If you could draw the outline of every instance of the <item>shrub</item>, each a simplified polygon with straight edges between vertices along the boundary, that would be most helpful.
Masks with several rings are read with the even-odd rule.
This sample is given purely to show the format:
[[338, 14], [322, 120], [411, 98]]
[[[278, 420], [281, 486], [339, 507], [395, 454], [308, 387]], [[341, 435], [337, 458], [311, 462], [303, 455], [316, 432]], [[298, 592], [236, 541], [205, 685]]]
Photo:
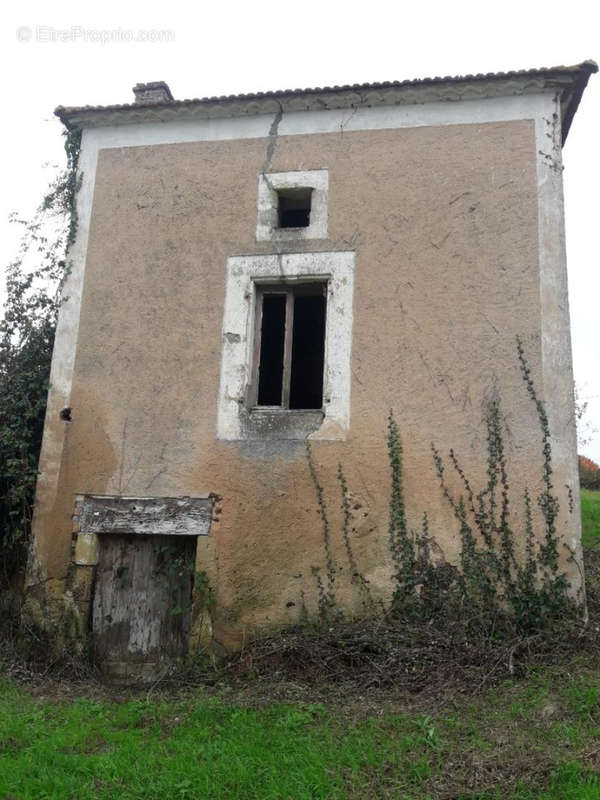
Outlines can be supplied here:
[[77, 167], [80, 139], [78, 132], [71, 132], [66, 137], [67, 168], [54, 180], [33, 221], [29, 223], [12, 217], [14, 222], [23, 226], [24, 232], [18, 256], [6, 269], [7, 295], [3, 317], [0, 321], [0, 565], [0, 578], [5, 584], [23, 568], [29, 539], [45, 413], [51, 360], [58, 310], [61, 301], [60, 290], [65, 273], [68, 248], [75, 238], [77, 219], [73, 204], [77, 188]]
[[578, 458], [579, 464], [579, 474], [580, 486], [585, 489], [600, 491], [600, 466], [595, 462], [584, 456], [580, 455]]

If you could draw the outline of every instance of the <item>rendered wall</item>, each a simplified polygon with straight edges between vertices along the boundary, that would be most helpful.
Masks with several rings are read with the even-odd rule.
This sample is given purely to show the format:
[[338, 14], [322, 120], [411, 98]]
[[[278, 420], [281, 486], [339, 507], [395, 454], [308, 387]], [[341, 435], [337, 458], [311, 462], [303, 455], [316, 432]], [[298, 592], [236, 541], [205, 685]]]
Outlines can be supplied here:
[[[508, 430], [508, 467], [516, 512], [524, 484], [535, 494], [541, 479], [541, 436], [535, 412], [519, 373], [514, 337], [521, 335], [540, 395], [547, 401], [556, 446], [555, 483], [561, 503], [559, 531], [575, 550], [580, 542], [577, 513], [570, 513], [566, 484], [576, 493], [564, 259], [561, 235], [553, 245], [542, 229], [563, 219], [558, 178], [539, 174], [537, 121], [520, 120], [188, 142], [99, 149], [78, 325], [71, 338], [75, 354], [67, 403], [59, 385], [48, 410], [29, 577], [30, 608], [58, 620], [72, 556], [72, 519], [75, 494], [221, 497], [209, 537], [198, 540], [197, 568], [208, 573], [215, 596], [212, 625], [215, 639], [227, 648], [238, 646], [249, 628], [298, 620], [303, 600], [311, 613], [317, 606], [314, 566], [325, 567], [321, 529], [303, 441], [218, 441], [217, 412], [223, 338], [222, 332], [227, 258], [237, 255], [348, 250], [355, 253], [349, 432], [345, 441], [315, 441], [312, 449], [328, 505], [341, 599], [350, 607], [357, 602], [341, 537], [337, 464], [341, 462], [354, 499], [352, 541], [357, 563], [376, 593], [389, 597], [391, 568], [387, 537], [387, 507], [390, 478], [385, 445], [387, 413], [392, 407], [401, 430], [405, 452], [405, 489], [409, 522], [416, 527], [424, 510], [446, 559], [457, 559], [458, 528], [435, 477], [430, 447], [432, 440], [443, 454], [453, 447], [475, 487], [486, 484], [484, 411], [488, 400], [500, 396]], [[258, 176], [262, 171], [329, 170], [328, 240], [296, 242], [256, 242]], [[577, 566], [564, 561], [575, 591], [582, 581]], [[550, 216], [540, 217], [540, 193], [547, 191]], [[62, 404], [72, 407], [71, 423], [57, 416]], [[562, 375], [553, 367], [563, 359]]]

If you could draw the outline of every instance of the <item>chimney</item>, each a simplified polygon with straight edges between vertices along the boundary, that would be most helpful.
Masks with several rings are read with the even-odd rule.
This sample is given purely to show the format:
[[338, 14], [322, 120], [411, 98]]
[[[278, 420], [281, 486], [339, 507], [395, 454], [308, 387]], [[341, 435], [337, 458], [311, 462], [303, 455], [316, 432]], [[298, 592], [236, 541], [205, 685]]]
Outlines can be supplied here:
[[161, 81], [146, 83], [138, 83], [133, 88], [136, 104], [156, 104], [173, 102], [174, 100], [168, 85]]

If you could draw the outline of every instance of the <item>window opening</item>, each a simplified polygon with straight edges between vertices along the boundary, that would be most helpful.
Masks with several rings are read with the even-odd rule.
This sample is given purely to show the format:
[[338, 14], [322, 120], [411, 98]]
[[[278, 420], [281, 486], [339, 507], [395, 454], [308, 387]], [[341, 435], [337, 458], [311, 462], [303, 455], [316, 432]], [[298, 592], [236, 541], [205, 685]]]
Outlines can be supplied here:
[[290, 387], [290, 409], [317, 409], [322, 407], [323, 399], [324, 348], [325, 330], [325, 311], [326, 297], [322, 294], [311, 296], [296, 296], [294, 300], [294, 313]]
[[298, 410], [322, 409], [326, 318], [326, 282], [299, 284], [293, 287], [276, 286], [257, 288], [257, 318], [255, 352], [255, 379], [253, 383], [257, 388], [256, 405]]
[[308, 227], [310, 223], [312, 188], [295, 188], [291, 189], [281, 189], [277, 190], [278, 202], [278, 224], [279, 228], [295, 228]]
[[276, 406], [281, 404], [282, 390], [286, 305], [286, 296], [282, 294], [264, 294], [262, 300], [262, 318], [260, 344], [260, 363], [258, 393], [258, 405]]

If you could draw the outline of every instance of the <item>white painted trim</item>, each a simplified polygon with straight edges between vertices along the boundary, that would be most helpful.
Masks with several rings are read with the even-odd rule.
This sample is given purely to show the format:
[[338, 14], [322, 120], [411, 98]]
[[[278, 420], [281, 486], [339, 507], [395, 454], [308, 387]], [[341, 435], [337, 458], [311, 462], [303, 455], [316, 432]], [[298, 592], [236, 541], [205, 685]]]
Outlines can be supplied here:
[[350, 423], [351, 357], [355, 253], [350, 251], [326, 252], [277, 255], [237, 256], [227, 260], [226, 293], [223, 321], [223, 346], [218, 408], [217, 437], [223, 440], [237, 440], [247, 438], [240, 420], [251, 375], [254, 334], [254, 282], [318, 278], [328, 278], [328, 293], [325, 341], [324, 404], [324, 421], [319, 429], [310, 438], [330, 440], [345, 439]]
[[[278, 136], [320, 133], [343, 133], [353, 131], [496, 122], [521, 119], [533, 119], [547, 108], [548, 97], [553, 97], [553, 91], [547, 90], [536, 94], [409, 105], [368, 108], [288, 112], [281, 117], [277, 130]], [[276, 114], [261, 114], [254, 116], [208, 119], [183, 119], [164, 122], [110, 126], [87, 129], [85, 132], [91, 147], [98, 149], [157, 145], [162, 144], [260, 138], [269, 138]]]
[[564, 469], [564, 480], [572, 491], [574, 512], [569, 515], [569, 546], [582, 565], [580, 504], [576, 432], [574, 410], [574, 390], [568, 296], [563, 196], [560, 94], [545, 95], [543, 109], [535, 118], [538, 221], [538, 252], [540, 276], [540, 301], [543, 397], [550, 427], [553, 463]]

